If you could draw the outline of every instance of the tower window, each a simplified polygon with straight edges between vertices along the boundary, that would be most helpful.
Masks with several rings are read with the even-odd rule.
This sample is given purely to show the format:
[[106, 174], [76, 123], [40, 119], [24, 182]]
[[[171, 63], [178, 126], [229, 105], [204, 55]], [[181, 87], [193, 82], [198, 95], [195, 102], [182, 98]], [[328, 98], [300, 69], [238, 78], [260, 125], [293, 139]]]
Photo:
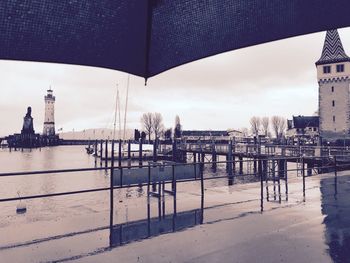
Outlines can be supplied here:
[[344, 72], [344, 64], [340, 64], [336, 66], [336, 68], [337, 72]]
[[333, 99], [332, 104], [333, 108], [335, 105], [335, 101]]
[[334, 92], [334, 86], [332, 86], [331, 89], [332, 92]]
[[333, 122], [335, 122], [335, 116], [333, 116]]
[[324, 66], [323, 69], [323, 73], [326, 74], [331, 73], [331, 66]]

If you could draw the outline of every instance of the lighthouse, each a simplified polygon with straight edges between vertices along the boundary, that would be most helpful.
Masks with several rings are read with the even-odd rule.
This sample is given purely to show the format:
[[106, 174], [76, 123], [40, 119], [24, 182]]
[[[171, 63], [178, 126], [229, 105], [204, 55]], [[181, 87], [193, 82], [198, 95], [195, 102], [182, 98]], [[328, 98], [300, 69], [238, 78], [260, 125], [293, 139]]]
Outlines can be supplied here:
[[44, 97], [45, 101], [45, 116], [43, 130], [43, 135], [46, 136], [53, 136], [55, 135], [55, 131], [54, 112], [55, 96], [53, 96], [53, 90], [50, 88], [51, 89], [47, 90], [47, 95]]

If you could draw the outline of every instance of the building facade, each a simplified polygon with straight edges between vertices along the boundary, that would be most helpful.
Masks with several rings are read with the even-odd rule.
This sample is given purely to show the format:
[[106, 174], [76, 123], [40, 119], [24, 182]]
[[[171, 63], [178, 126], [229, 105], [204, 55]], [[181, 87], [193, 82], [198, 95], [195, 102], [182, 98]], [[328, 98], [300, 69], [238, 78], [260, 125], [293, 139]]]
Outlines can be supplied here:
[[320, 135], [322, 138], [330, 141], [345, 137], [349, 138], [350, 124], [350, 59], [345, 52], [337, 30], [330, 30], [327, 31], [321, 58], [316, 62], [318, 83], [319, 85], [319, 125]]
[[47, 95], [44, 97], [45, 101], [45, 113], [43, 131], [43, 135], [48, 137], [56, 135], [55, 134], [55, 127], [54, 114], [55, 96], [53, 96], [53, 92], [51, 88], [48, 90], [47, 91]]
[[182, 132], [182, 139], [191, 142], [191, 141], [196, 142], [199, 140], [205, 141], [218, 140], [226, 140], [226, 141], [230, 140], [230, 136], [228, 131], [208, 130], [185, 130], [183, 131]]
[[319, 136], [319, 116], [302, 116], [298, 115], [300, 116], [293, 116], [292, 120], [287, 120], [288, 128], [287, 126], [286, 136], [289, 141], [295, 143], [295, 142], [302, 143], [311, 143], [313, 144], [318, 142]]

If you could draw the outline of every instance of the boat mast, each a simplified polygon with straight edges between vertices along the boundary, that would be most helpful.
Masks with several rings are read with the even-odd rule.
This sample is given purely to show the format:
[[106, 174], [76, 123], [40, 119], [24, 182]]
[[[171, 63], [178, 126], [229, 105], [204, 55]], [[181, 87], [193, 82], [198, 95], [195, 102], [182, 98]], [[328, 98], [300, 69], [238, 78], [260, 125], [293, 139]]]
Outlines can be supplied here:
[[119, 117], [118, 115], [119, 119], [119, 139], [122, 139], [121, 134], [121, 117], [120, 104], [119, 89], [117, 89], [117, 102]]
[[116, 123], [117, 117], [118, 101], [118, 93], [119, 95], [118, 87], [118, 83], [117, 85], [117, 94], [115, 104], [116, 102], [115, 107], [114, 121], [113, 126], [113, 142], [115, 139]]
[[126, 138], [126, 121], [127, 115], [128, 99], [129, 88], [130, 78], [130, 74], [128, 74], [127, 82], [127, 86], [126, 99], [125, 105], [124, 120], [124, 124], [123, 139], [125, 142]]

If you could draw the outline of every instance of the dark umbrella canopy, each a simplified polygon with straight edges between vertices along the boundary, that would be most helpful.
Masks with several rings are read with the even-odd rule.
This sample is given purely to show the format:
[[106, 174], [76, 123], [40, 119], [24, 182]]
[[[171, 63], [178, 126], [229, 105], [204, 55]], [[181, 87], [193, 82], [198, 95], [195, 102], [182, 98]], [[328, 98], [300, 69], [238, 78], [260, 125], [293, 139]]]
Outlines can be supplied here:
[[177, 0], [24, 0], [0, 0], [0, 59], [52, 62], [93, 66], [119, 70], [146, 78], [153, 76], [176, 66], [205, 57], [231, 50], [298, 35], [346, 26], [350, 26], [350, 0], [344, 0]]

